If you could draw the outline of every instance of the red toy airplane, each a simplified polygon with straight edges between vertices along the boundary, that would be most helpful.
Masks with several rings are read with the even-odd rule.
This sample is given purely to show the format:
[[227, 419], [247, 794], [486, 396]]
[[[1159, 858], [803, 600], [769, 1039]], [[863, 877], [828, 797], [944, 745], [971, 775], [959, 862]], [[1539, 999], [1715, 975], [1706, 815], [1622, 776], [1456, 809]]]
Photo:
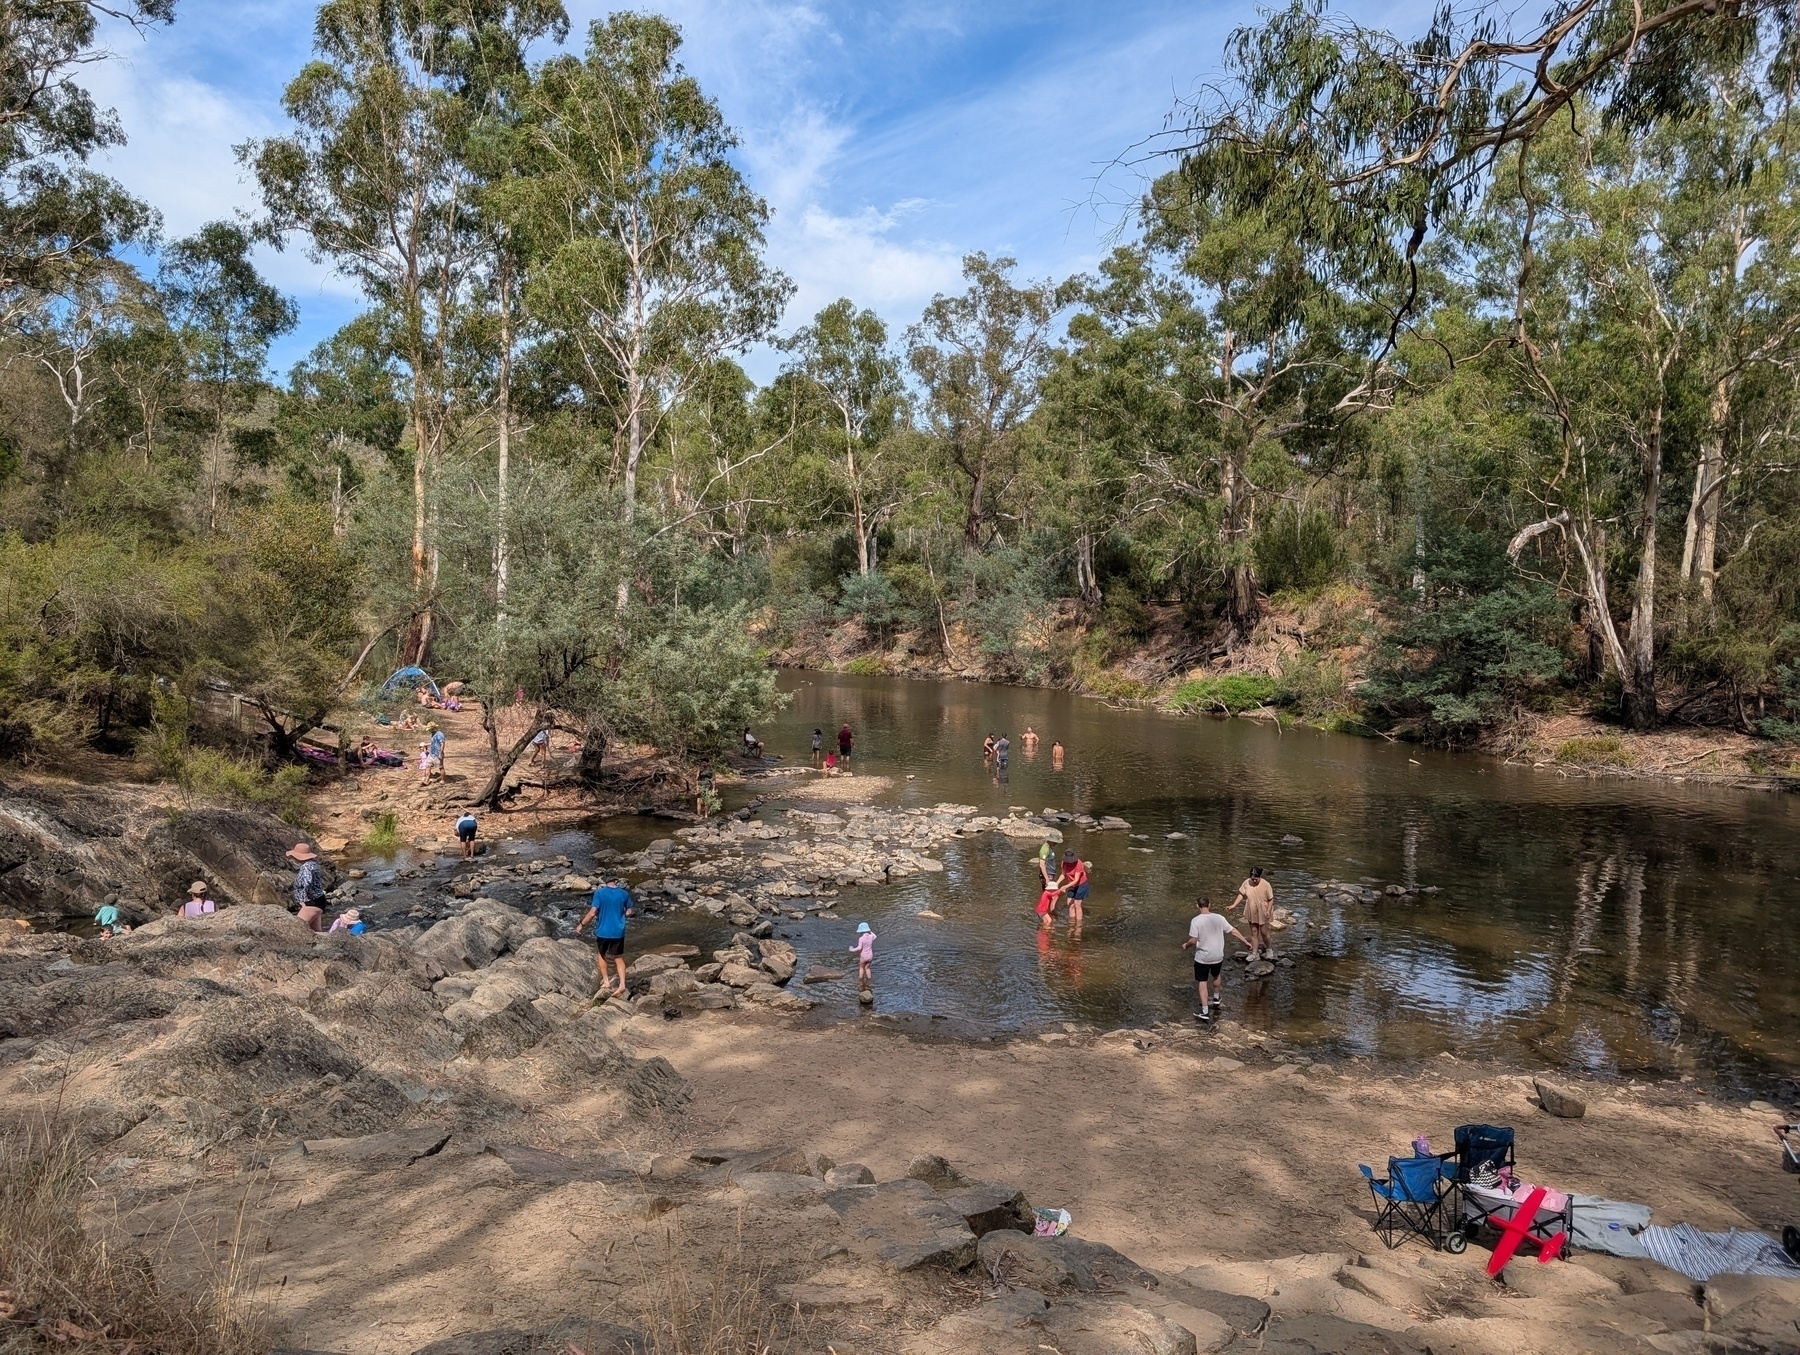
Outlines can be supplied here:
[[1546, 1192], [1543, 1187], [1533, 1189], [1517, 1208], [1510, 1219], [1493, 1221], [1501, 1236], [1487, 1265], [1487, 1274], [1495, 1277], [1512, 1258], [1522, 1243], [1529, 1242], [1538, 1249], [1538, 1262], [1546, 1263], [1559, 1256], [1568, 1237], [1561, 1231], [1546, 1239], [1531, 1237], [1529, 1230]]

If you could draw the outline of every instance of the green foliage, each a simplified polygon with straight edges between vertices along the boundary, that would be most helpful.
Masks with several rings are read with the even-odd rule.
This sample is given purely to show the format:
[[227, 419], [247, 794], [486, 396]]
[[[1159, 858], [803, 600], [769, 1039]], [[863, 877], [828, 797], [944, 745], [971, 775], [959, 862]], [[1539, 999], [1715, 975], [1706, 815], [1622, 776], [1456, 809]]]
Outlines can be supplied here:
[[744, 727], [762, 723], [785, 703], [761, 650], [748, 633], [745, 614], [737, 608], [728, 611], [680, 612], [668, 618], [663, 628], [634, 646], [624, 660], [617, 682], [607, 686], [607, 710], [614, 727], [627, 737], [641, 738], [679, 760], [693, 755], [721, 753], [735, 745]]
[[842, 665], [840, 670], [846, 674], [876, 676], [887, 673], [886, 661], [880, 655], [864, 655], [853, 659]]
[[1304, 591], [1320, 588], [1338, 575], [1343, 565], [1342, 552], [1329, 516], [1315, 511], [1305, 512], [1284, 510], [1277, 512], [1258, 534], [1251, 545], [1259, 581], [1270, 594], [1285, 589]]
[[1187, 713], [1216, 712], [1233, 715], [1273, 704], [1282, 692], [1282, 686], [1278, 679], [1261, 674], [1242, 673], [1199, 678], [1183, 683], [1168, 702], [1170, 709]]
[[1415, 568], [1418, 585], [1393, 589], [1387, 601], [1389, 628], [1362, 694], [1366, 704], [1394, 720], [1413, 723], [1426, 738], [1448, 741], [1469, 737], [1533, 698], [1554, 690], [1567, 676], [1567, 657], [1559, 643], [1570, 623], [1569, 605], [1549, 585], [1521, 580], [1511, 572], [1499, 541], [1447, 518], [1406, 558]]
[[368, 850], [383, 853], [391, 853], [401, 845], [399, 817], [396, 813], [389, 811], [379, 815], [364, 838], [363, 844]]
[[891, 580], [877, 570], [866, 575], [846, 574], [840, 581], [841, 599], [839, 605], [839, 615], [860, 621], [870, 635], [883, 645], [888, 642], [901, 615], [901, 601], [899, 592]]
[[1303, 650], [1284, 660], [1278, 679], [1278, 693], [1281, 703], [1290, 707], [1296, 716], [1305, 722], [1330, 728], [1343, 728], [1360, 724], [1360, 705], [1353, 692], [1351, 676], [1342, 662], [1329, 656]]

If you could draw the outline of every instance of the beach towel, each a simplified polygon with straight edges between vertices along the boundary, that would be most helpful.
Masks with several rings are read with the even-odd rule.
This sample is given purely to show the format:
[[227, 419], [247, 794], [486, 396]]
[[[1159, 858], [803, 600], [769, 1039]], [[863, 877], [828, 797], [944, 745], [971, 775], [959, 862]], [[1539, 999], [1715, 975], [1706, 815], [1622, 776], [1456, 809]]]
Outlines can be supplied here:
[[1571, 1244], [1576, 1247], [1631, 1258], [1646, 1258], [1648, 1253], [1638, 1233], [1650, 1223], [1651, 1211], [1649, 1206], [1572, 1193], [1569, 1198], [1572, 1209]]
[[1704, 1233], [1687, 1223], [1672, 1227], [1648, 1226], [1637, 1235], [1650, 1258], [1702, 1284], [1720, 1274], [1756, 1275], [1800, 1278], [1800, 1267], [1789, 1260], [1778, 1241], [1763, 1233], [1733, 1229], [1722, 1233]]

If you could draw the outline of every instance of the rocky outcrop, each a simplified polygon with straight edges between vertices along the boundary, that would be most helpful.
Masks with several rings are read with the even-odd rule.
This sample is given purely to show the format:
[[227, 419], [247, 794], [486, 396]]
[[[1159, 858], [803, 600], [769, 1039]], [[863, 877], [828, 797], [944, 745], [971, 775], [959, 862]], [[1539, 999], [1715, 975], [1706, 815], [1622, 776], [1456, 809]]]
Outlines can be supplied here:
[[172, 807], [158, 788], [125, 785], [89, 786], [59, 782], [22, 780], [0, 785], [0, 915], [51, 920], [91, 915], [100, 904], [114, 901], [131, 921], [144, 921], [167, 913], [197, 876], [208, 881], [215, 899], [224, 904], [278, 904], [286, 897], [292, 874], [283, 853], [305, 835], [272, 816], [250, 810]]

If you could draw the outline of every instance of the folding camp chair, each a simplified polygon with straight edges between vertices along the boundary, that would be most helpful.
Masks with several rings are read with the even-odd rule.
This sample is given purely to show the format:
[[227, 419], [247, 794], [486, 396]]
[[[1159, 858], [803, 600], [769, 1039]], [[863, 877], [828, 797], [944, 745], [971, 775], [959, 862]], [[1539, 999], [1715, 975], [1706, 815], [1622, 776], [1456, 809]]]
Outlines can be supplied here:
[[1456, 1225], [1460, 1214], [1458, 1185], [1448, 1176], [1441, 1160], [1435, 1156], [1417, 1156], [1409, 1158], [1389, 1158], [1387, 1178], [1377, 1179], [1368, 1165], [1359, 1165], [1372, 1193], [1376, 1209], [1374, 1229], [1390, 1250], [1407, 1236], [1419, 1236], [1435, 1248], [1461, 1254], [1468, 1242]]
[[1446, 1164], [1455, 1161], [1454, 1176], [1459, 1185], [1466, 1185], [1478, 1173], [1489, 1167], [1496, 1173], [1514, 1166], [1515, 1132], [1513, 1128], [1478, 1124], [1457, 1126], [1453, 1132], [1455, 1152], [1439, 1155]]

